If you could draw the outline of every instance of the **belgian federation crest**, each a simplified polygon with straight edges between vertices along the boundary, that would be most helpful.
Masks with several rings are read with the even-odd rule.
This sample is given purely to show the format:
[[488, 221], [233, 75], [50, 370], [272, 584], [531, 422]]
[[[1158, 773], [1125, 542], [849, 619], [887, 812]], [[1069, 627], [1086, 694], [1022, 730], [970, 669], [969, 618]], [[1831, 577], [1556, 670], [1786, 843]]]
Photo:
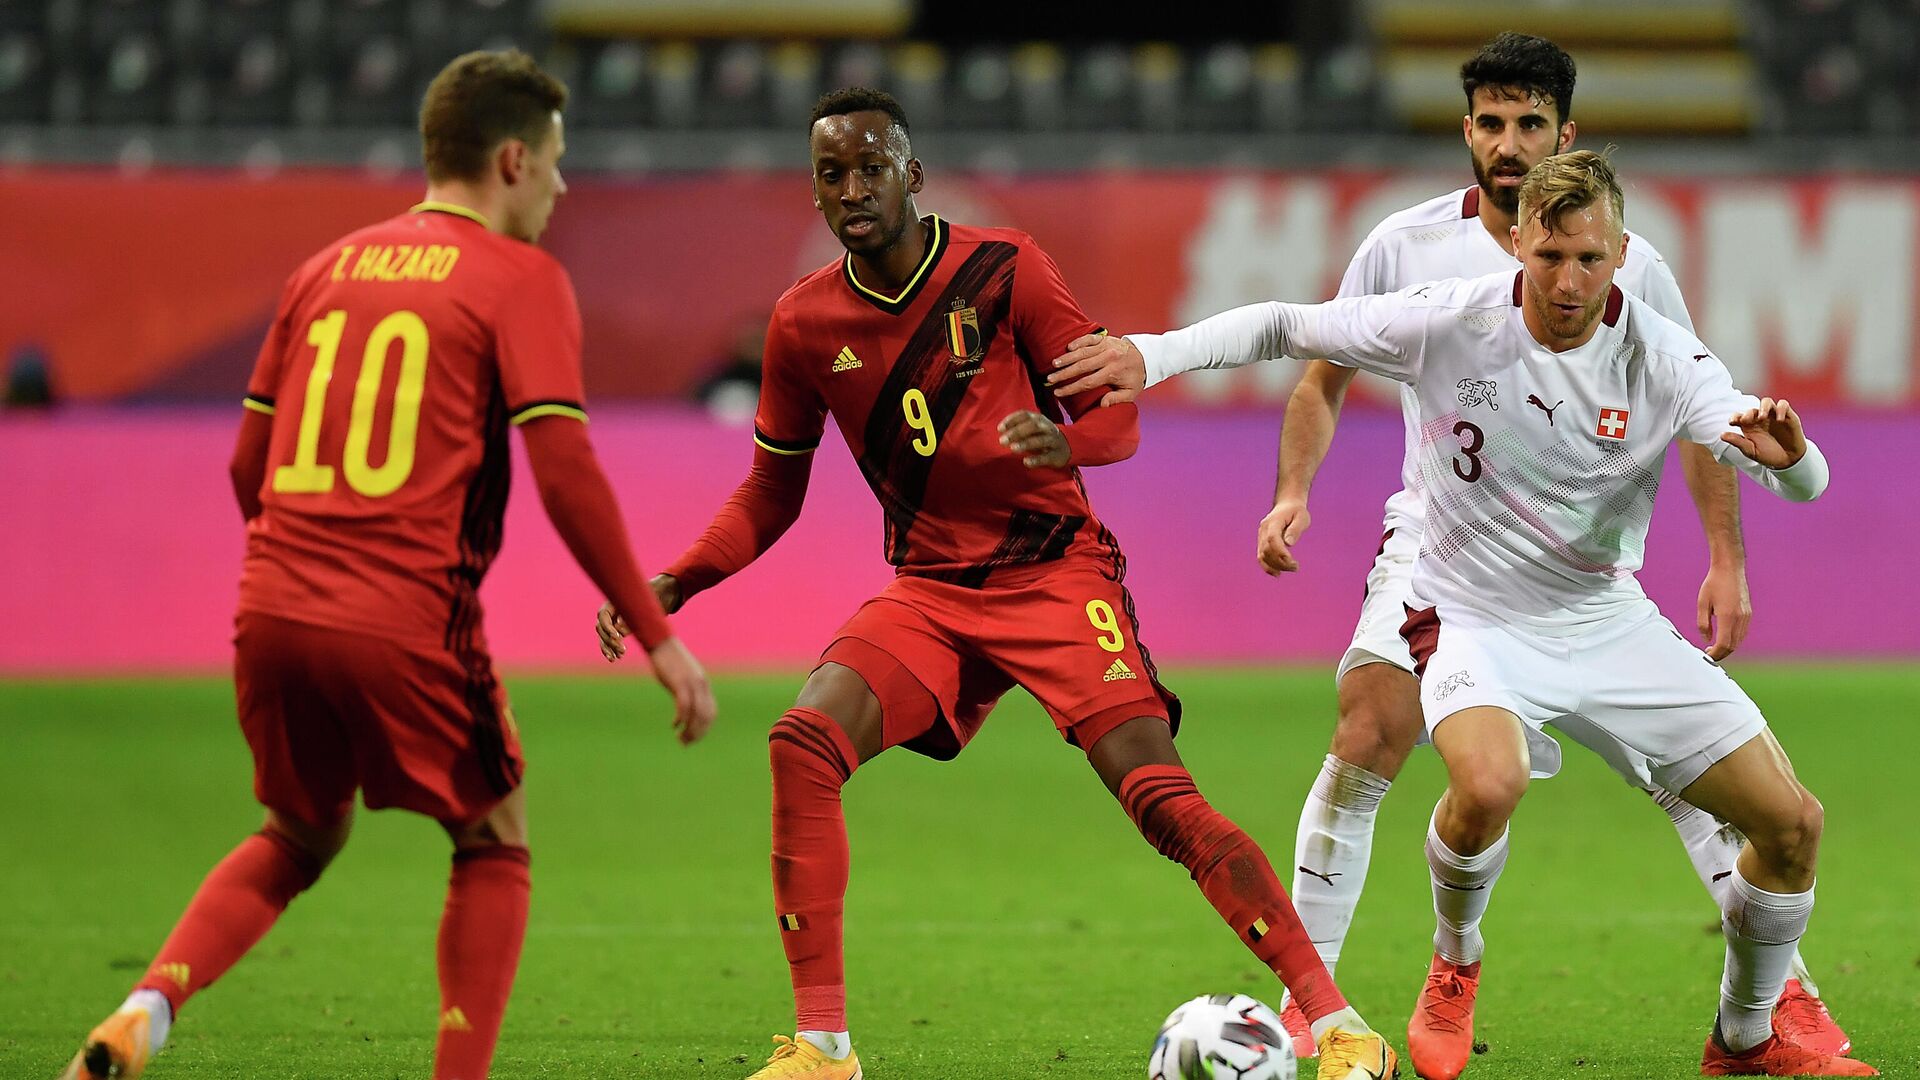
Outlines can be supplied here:
[[953, 309], [947, 315], [948, 338], [952, 361], [958, 363], [979, 358], [983, 348], [983, 340], [976, 309], [970, 306]]

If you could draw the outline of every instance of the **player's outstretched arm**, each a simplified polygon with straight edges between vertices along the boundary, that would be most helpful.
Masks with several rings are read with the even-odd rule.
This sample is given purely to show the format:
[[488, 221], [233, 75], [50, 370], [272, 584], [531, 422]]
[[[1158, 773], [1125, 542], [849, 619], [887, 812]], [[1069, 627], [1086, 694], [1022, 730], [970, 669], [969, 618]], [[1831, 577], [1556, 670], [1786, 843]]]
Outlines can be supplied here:
[[675, 727], [683, 744], [700, 738], [713, 723], [715, 707], [707, 677], [696, 659], [674, 636], [655, 594], [642, 578], [612, 491], [594, 454], [583, 424], [569, 417], [555, 415], [532, 420], [520, 425], [544, 508], [577, 562], [620, 614], [653, 659], [655, 675], [675, 700]]
[[265, 479], [273, 419], [271, 415], [249, 408], [244, 413], [229, 470], [233, 490], [244, 519], [249, 522], [261, 513], [262, 505], [260, 493]]
[[1130, 404], [1102, 409], [1099, 394], [1087, 394], [1073, 404], [1081, 409], [1072, 423], [1062, 426], [1036, 411], [1021, 410], [1005, 417], [999, 426], [1000, 443], [1021, 456], [1028, 469], [1048, 467], [1089, 467], [1110, 464], [1130, 458], [1139, 446], [1138, 408]]
[[1148, 384], [1145, 362], [1139, 350], [1124, 337], [1102, 333], [1084, 335], [1069, 342], [1065, 353], [1051, 362], [1052, 369], [1046, 376], [1048, 384], [1053, 387], [1056, 397], [1069, 398], [1096, 391], [1104, 391], [1098, 402], [1102, 407], [1134, 402]]
[[1770, 490], [1792, 501], [1811, 501], [1824, 491], [1830, 477], [1825, 457], [1816, 445], [1806, 438], [1801, 420], [1785, 399], [1762, 398], [1759, 405], [1734, 414], [1728, 423], [1736, 430], [1721, 434], [1721, 440], [1739, 450], [1744, 459], [1733, 459], [1736, 465]]
[[1320, 360], [1311, 361], [1289, 399], [1281, 431], [1274, 508], [1262, 519], [1257, 532], [1257, 558], [1265, 571], [1273, 576], [1300, 569], [1292, 549], [1310, 525], [1308, 502], [1312, 484], [1330, 448], [1344, 399], [1357, 370]]
[[801, 512], [809, 483], [813, 458], [812, 451], [793, 453], [770, 449], [756, 440], [755, 456], [750, 471], [701, 536], [653, 583], [656, 594], [672, 610], [742, 569], [767, 550], [791, 527]]
[[1680, 445], [1680, 465], [1707, 539], [1710, 557], [1709, 569], [1699, 591], [1697, 602], [1697, 628], [1707, 643], [1706, 654], [1717, 662], [1726, 658], [1740, 647], [1748, 631], [1752, 614], [1750, 594], [1746, 577], [1744, 544], [1741, 527], [1738, 484], [1735, 469], [1718, 461], [1708, 447], [1684, 441]]

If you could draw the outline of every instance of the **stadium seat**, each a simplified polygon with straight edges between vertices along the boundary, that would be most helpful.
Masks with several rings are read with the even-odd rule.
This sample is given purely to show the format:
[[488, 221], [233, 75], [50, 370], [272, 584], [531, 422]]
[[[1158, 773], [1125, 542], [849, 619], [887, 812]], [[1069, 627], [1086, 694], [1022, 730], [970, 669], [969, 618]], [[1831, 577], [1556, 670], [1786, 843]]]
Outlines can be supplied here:
[[769, 107], [767, 58], [761, 43], [750, 40], [737, 40], [722, 44], [711, 54], [700, 98], [700, 122], [706, 126], [729, 128], [750, 128], [762, 126], [767, 122]]
[[[42, 10], [38, 5], [0, 4], [0, 123], [43, 123], [51, 119], [52, 62], [49, 37]], [[32, 14], [17, 9], [33, 6]]]
[[684, 128], [693, 126], [698, 122], [701, 87], [701, 58], [697, 47], [685, 42], [666, 42], [654, 48], [651, 72], [651, 104], [655, 124], [663, 127]]
[[1136, 123], [1143, 129], [1153, 131], [1173, 131], [1179, 129], [1184, 98], [1184, 57], [1179, 49], [1167, 43], [1152, 43], [1137, 47], [1130, 58], [1131, 72], [1136, 98]]
[[1202, 51], [1190, 71], [1187, 90], [1186, 122], [1191, 128], [1204, 131], [1224, 131], [1245, 130], [1252, 127], [1256, 110], [1254, 103], [1254, 61], [1251, 49], [1239, 43], [1222, 43]]
[[652, 58], [644, 43], [628, 40], [602, 40], [581, 43], [570, 51], [571, 62], [564, 67], [562, 76], [568, 81], [571, 95], [568, 110], [569, 123], [583, 128], [634, 127], [647, 123], [651, 113], [648, 83]]
[[1013, 121], [1013, 77], [1011, 64], [1005, 49], [989, 45], [972, 49], [963, 54], [956, 64], [948, 98], [947, 118], [949, 126], [969, 130], [994, 130], [1009, 127]]
[[215, 0], [200, 12], [190, 35], [197, 44], [192, 77], [205, 96], [202, 116], [179, 115], [181, 122], [206, 121], [222, 125], [251, 126], [283, 125], [291, 121], [298, 74], [295, 58], [312, 53], [295, 53], [295, 43], [311, 37], [312, 23], [297, 31], [292, 12], [284, 5], [248, 0]]
[[1131, 67], [1127, 50], [1117, 45], [1097, 45], [1077, 52], [1072, 59], [1066, 107], [1066, 122], [1073, 128], [1085, 130], [1124, 130], [1134, 125], [1134, 90]]
[[915, 123], [932, 129], [947, 125], [947, 92], [948, 56], [940, 46], [924, 42], [910, 42], [894, 48], [889, 58], [891, 89]]
[[1049, 43], [1034, 42], [1021, 45], [1014, 51], [1012, 59], [1014, 116], [1019, 127], [1031, 131], [1053, 131], [1065, 126], [1067, 115], [1065, 75], [1066, 61], [1059, 47]]
[[822, 60], [819, 49], [810, 42], [785, 42], [772, 48], [768, 64], [768, 97], [770, 108], [769, 120], [774, 127], [784, 130], [799, 130], [805, 126], [813, 105], [819, 95]]

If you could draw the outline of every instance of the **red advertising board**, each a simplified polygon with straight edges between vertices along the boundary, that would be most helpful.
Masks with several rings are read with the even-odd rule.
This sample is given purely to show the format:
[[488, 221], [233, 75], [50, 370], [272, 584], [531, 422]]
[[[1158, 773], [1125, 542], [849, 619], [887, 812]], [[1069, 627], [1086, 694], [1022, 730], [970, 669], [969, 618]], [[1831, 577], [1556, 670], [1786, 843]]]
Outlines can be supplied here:
[[[418, 180], [371, 181], [354, 172], [290, 172], [261, 180], [234, 173], [117, 173], [31, 170], [0, 174], [0, 200], [9, 221], [0, 238], [0, 360], [30, 345], [47, 355], [60, 393], [75, 399], [236, 395], [282, 282], [296, 263], [342, 233], [408, 206], [422, 191]], [[1660, 249], [1674, 267], [1703, 338], [1727, 360], [1741, 386], [1816, 403], [1908, 408], [1920, 402], [1915, 343], [1920, 294], [1920, 180], [1839, 176], [1811, 179], [1629, 176], [1628, 228]], [[1118, 330], [1168, 328], [1235, 305], [1268, 299], [1315, 300], [1329, 296], [1358, 241], [1386, 214], [1460, 185], [1462, 175], [1370, 173], [1086, 173], [1017, 177], [935, 173], [920, 205], [956, 220], [1024, 228], [1053, 254], [1088, 311]], [[575, 179], [545, 242], [572, 269], [585, 320], [589, 391], [596, 397], [679, 397], [721, 364], [744, 327], [759, 324], [788, 283], [838, 255], [799, 174], [732, 173], [643, 180]], [[1295, 379], [1294, 365], [1261, 365], [1236, 372], [1194, 374], [1162, 392], [1195, 404], [1279, 402]]]

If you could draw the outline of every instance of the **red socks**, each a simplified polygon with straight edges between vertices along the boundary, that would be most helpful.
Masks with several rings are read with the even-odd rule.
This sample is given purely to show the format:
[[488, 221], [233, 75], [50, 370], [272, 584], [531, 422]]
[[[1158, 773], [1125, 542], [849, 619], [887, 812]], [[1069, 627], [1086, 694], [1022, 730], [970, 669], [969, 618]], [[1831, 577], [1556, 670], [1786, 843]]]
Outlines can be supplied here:
[[438, 960], [442, 1015], [435, 1053], [434, 1080], [486, 1080], [520, 956], [527, 921], [530, 895], [529, 852], [523, 847], [500, 844], [456, 851], [438, 941]]
[[136, 989], [152, 989], [165, 995], [176, 1015], [189, 997], [213, 983], [256, 944], [295, 897], [316, 882], [321, 868], [311, 855], [281, 835], [265, 830], [246, 838], [208, 874]]
[[1250, 837], [1204, 801], [1184, 767], [1151, 764], [1129, 772], [1121, 784], [1119, 800], [1144, 837], [1164, 856], [1187, 867], [1207, 899], [1255, 955], [1279, 976], [1311, 1022], [1348, 1006], [1321, 960], [1270, 863]]
[[772, 726], [769, 737], [772, 784], [772, 878], [782, 940], [789, 962], [796, 1004], [797, 1031], [848, 1031], [842, 936], [843, 903], [849, 880], [850, 855], [840, 791], [859, 762], [856, 749], [838, 724], [822, 712], [796, 706]]

